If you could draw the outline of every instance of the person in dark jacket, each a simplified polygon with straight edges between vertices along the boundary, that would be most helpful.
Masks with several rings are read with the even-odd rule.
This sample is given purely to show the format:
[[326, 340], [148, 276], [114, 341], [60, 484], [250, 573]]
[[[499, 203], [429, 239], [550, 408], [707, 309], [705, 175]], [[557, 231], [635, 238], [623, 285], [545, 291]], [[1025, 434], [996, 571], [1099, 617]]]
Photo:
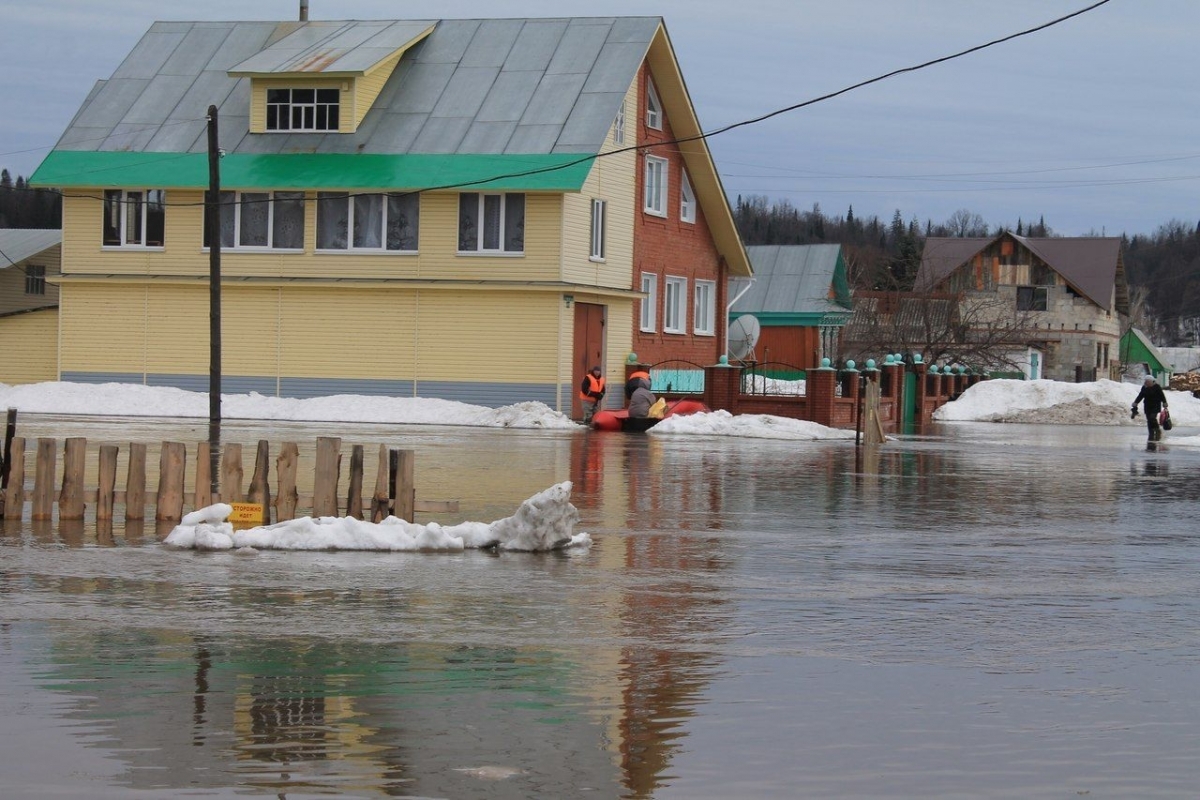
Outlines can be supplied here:
[[637, 383], [631, 395], [629, 405], [629, 417], [634, 418], [648, 418], [650, 408], [656, 401], [655, 395], [652, 393], [650, 380], [646, 378], [635, 378], [630, 380]]
[[649, 386], [652, 382], [651, 376], [647, 368], [639, 367], [637, 370], [630, 374], [624, 388], [625, 396], [627, 401], [631, 399], [634, 392], [639, 386], [640, 381], [645, 380]]
[[580, 397], [583, 402], [584, 414], [583, 424], [590, 424], [593, 416], [600, 406], [606, 391], [605, 380], [602, 375], [601, 366], [595, 366], [584, 377], [580, 386]]
[[1138, 403], [1142, 402], [1148, 429], [1148, 441], [1159, 441], [1162, 437], [1162, 430], [1159, 424], [1159, 413], [1168, 406], [1164, 391], [1151, 374], [1147, 374], [1144, 379], [1143, 387], [1133, 402], [1131, 410], [1131, 417], [1136, 418], [1138, 411]]

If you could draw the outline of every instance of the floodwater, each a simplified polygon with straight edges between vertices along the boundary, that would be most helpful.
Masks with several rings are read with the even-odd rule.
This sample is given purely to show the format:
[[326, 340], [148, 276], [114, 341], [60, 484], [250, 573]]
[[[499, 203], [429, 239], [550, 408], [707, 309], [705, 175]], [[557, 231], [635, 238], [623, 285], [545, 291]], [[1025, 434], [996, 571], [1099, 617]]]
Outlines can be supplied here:
[[[591, 550], [551, 554], [194, 553], [165, 550], [150, 531], [10, 524], [0, 535], [0, 793], [5, 798], [343, 797], [502, 798], [1156, 798], [1195, 797], [1200, 778], [1200, 549], [1194, 516], [1200, 499], [1200, 450], [1170, 445], [1148, 452], [1140, 431], [1126, 428], [998, 425], [945, 425], [929, 436], [900, 438], [858, 459], [852, 443], [445, 428], [226, 423], [225, 441], [306, 441], [322, 435], [415, 450], [418, 497], [460, 500], [459, 519], [497, 520], [535, 492], [569, 478]], [[203, 440], [204, 425], [172, 421], [91, 421], [22, 417], [19, 432], [26, 437], [87, 435], [91, 441]]]

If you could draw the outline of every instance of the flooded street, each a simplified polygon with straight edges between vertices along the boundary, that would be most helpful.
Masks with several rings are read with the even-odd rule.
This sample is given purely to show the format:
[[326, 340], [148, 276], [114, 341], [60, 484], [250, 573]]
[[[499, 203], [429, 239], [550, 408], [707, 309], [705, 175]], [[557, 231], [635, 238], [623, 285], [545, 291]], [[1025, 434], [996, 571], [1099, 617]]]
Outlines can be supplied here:
[[[894, 441], [860, 460], [851, 441], [809, 442], [442, 427], [230, 422], [225, 442], [295, 441], [310, 449], [317, 435], [415, 450], [418, 498], [460, 501], [460, 513], [437, 521], [497, 520], [552, 483], [568, 480], [592, 549], [555, 554], [268, 552], [252, 555], [166, 550], [153, 529], [100, 531], [26, 522], [0, 529], [0, 757], [6, 798], [68, 797], [779, 798], [809, 797], [1192, 798], [1200, 781], [1200, 544], [1194, 519], [1200, 495], [1200, 450], [1170, 445], [1148, 453], [1142, 431], [1131, 428], [961, 424]], [[23, 437], [87, 435], [91, 444], [204, 440], [204, 421], [79, 421], [30, 415], [19, 422]]]

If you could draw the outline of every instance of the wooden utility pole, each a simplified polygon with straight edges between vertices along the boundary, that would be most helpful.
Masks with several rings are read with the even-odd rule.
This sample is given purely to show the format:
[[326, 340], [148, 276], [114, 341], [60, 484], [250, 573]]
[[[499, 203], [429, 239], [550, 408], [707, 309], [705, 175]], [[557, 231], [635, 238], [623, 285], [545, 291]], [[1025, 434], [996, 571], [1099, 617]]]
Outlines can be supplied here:
[[209, 393], [209, 432], [211, 493], [214, 498], [219, 497], [221, 402], [221, 251], [220, 154], [218, 143], [218, 111], [216, 105], [210, 105], [207, 114], [209, 187], [206, 199], [206, 230], [210, 256], [210, 370]]

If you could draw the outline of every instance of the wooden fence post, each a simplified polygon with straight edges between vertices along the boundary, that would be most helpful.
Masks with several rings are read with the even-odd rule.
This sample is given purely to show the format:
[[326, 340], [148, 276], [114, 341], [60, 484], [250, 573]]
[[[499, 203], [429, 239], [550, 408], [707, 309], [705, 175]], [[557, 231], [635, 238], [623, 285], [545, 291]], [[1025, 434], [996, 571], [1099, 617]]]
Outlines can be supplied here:
[[116, 476], [118, 449], [116, 445], [102, 445], [99, 450], [98, 473], [98, 487], [96, 513], [97, 520], [109, 520], [113, 518], [114, 495]]
[[211, 473], [211, 445], [207, 440], [197, 443], [197, 449], [195, 473], [195, 493], [193, 498], [195, 509], [205, 508], [213, 504]]
[[225, 503], [242, 502], [244, 499], [243, 486], [244, 473], [242, 461], [242, 445], [238, 443], [224, 445], [222, 454], [220, 483], [221, 501]]
[[8, 469], [8, 483], [5, 489], [4, 519], [22, 519], [25, 499], [24, 485], [25, 473], [25, 438], [16, 436], [11, 443], [11, 450], [6, 459], [6, 465]]
[[146, 476], [146, 445], [142, 443], [130, 443], [130, 451], [127, 469], [125, 504], [125, 520], [145, 520]]
[[53, 489], [57, 458], [57, 443], [55, 439], [39, 437], [36, 456], [35, 475], [32, 515], [32, 520], [47, 520], [52, 519], [53, 511]]
[[389, 491], [390, 466], [389, 455], [386, 445], [381, 444], [379, 448], [379, 457], [376, 484], [371, 503], [371, 521], [377, 523], [381, 521], [390, 514]]
[[184, 444], [176, 442], [163, 442], [161, 451], [159, 484], [157, 497], [156, 520], [179, 520], [182, 516], [186, 455], [186, 448]]
[[59, 520], [83, 520], [85, 507], [84, 494], [84, 474], [86, 455], [86, 438], [70, 437], [65, 440], [64, 449], [64, 471], [61, 492], [59, 496]]
[[258, 440], [254, 471], [250, 484], [248, 496], [248, 501], [261, 505], [263, 509], [263, 515], [262, 524], [267, 525], [271, 523], [271, 497], [269, 485], [269, 470], [270, 446], [268, 440]]
[[298, 494], [296, 484], [296, 479], [299, 453], [297, 444], [288, 442], [282, 445], [280, 454], [277, 460], [278, 489], [277, 500], [277, 521], [283, 521], [295, 519], [298, 500]]
[[395, 516], [410, 523], [414, 521], [415, 489], [413, 483], [414, 474], [415, 454], [413, 450], [396, 450], [397, 457], [394, 484], [394, 507], [393, 512]]
[[350, 467], [348, 497], [346, 507], [346, 516], [358, 519], [363, 519], [362, 493], [364, 458], [364, 447], [360, 445], [353, 445]]
[[337, 486], [340, 469], [340, 449], [341, 439], [333, 437], [318, 437], [317, 444], [314, 483], [313, 508], [313, 517], [338, 516]]

